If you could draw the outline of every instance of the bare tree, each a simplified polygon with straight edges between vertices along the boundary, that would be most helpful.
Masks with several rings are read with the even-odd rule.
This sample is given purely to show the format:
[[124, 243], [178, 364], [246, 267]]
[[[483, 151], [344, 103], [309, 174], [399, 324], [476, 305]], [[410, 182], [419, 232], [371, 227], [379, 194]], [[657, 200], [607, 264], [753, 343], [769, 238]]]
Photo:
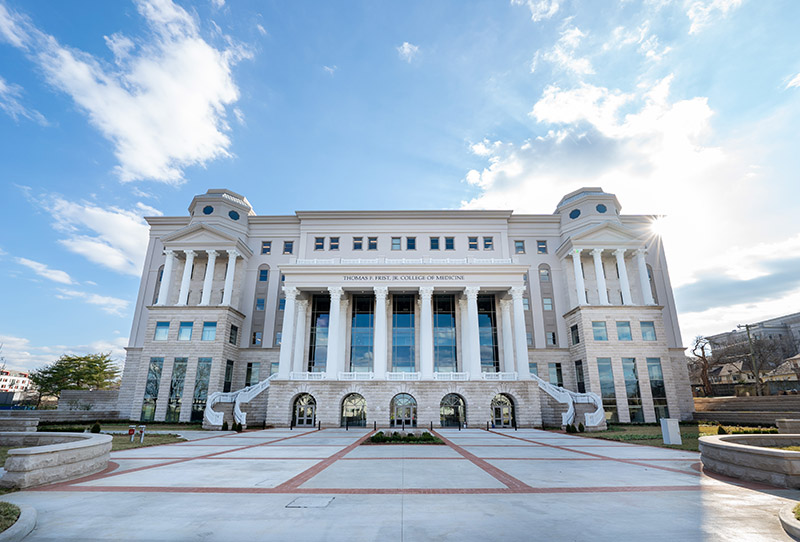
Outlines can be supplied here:
[[763, 375], [780, 365], [783, 361], [796, 353], [796, 347], [793, 341], [785, 337], [764, 337], [751, 334], [748, 328], [748, 336], [743, 340], [739, 339], [728, 343], [718, 344], [710, 344], [714, 357], [725, 363], [742, 361], [742, 371], [752, 374], [755, 380], [757, 395], [764, 395], [764, 384]]
[[720, 360], [712, 353], [711, 345], [708, 339], [702, 336], [698, 336], [694, 338], [694, 343], [691, 350], [694, 357], [690, 361], [690, 367], [693, 373], [699, 377], [703, 385], [706, 396], [712, 396], [713, 392], [710, 380], [710, 372], [713, 367], [720, 364]]

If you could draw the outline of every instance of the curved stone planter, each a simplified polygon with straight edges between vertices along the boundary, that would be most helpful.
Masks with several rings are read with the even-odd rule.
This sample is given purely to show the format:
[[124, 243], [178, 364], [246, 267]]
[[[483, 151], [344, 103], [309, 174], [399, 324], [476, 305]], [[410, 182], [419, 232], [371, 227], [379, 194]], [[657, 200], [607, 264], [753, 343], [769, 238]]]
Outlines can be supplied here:
[[0, 487], [15, 487], [20, 489], [69, 480], [96, 473], [105, 469], [108, 463], [112, 439], [111, 435], [85, 433], [27, 432], [0, 432], [0, 446], [25, 446], [10, 450], [4, 466], [6, 473], [0, 480]]
[[797, 539], [800, 540], [800, 521], [795, 518], [793, 510], [797, 503], [793, 503], [783, 507], [779, 513], [779, 518], [784, 529], [788, 534]]
[[740, 479], [761, 482], [780, 487], [800, 488], [800, 452], [768, 448], [765, 446], [789, 446], [800, 445], [800, 435], [759, 434], [749, 435], [730, 435], [708, 436], [699, 438], [699, 448], [704, 468], [714, 472]]
[[16, 504], [20, 509], [20, 514], [16, 522], [6, 530], [0, 533], [0, 542], [18, 542], [22, 540], [35, 528], [37, 516], [36, 510], [30, 506]]

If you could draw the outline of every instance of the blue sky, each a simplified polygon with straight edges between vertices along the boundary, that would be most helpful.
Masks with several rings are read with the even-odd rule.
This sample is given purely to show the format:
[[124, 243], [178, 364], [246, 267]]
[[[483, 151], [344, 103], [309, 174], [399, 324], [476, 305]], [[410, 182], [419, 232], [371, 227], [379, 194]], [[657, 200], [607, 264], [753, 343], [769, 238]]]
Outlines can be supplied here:
[[0, 294], [0, 341], [9, 367], [34, 369], [66, 352], [109, 351], [123, 359], [148, 232], [142, 216], [184, 215], [193, 195], [224, 186], [246, 195], [259, 214], [288, 214], [300, 209], [503, 208], [550, 214], [562, 195], [580, 186], [600, 186], [619, 195], [625, 213], [666, 214], [661, 224], [685, 345], [695, 336], [798, 310], [800, 303], [797, 126], [800, 122], [800, 41], [795, 37], [800, 5], [794, 1], [714, 0], [605, 2], [554, 0], [399, 2], [171, 2], [167, 0], [52, 2], [0, 1]]

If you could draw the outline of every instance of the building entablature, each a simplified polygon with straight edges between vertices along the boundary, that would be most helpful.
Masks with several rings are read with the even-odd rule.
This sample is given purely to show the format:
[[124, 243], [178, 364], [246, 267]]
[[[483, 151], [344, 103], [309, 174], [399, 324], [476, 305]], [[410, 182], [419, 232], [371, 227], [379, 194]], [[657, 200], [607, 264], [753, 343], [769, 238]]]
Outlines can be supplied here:
[[201, 223], [195, 223], [160, 238], [165, 250], [171, 250], [180, 252], [193, 251], [203, 252], [208, 250], [227, 251], [234, 250], [242, 257], [246, 259], [252, 256], [253, 252], [241, 238], [212, 225]]

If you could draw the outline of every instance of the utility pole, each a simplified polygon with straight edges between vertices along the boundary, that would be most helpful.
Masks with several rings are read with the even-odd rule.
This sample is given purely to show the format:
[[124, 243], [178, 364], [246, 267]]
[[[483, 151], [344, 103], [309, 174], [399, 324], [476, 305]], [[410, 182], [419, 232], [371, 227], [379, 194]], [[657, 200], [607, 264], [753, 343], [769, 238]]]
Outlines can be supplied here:
[[744, 328], [746, 331], [748, 340], [749, 348], [749, 354], [751, 362], [751, 367], [753, 371], [756, 382], [756, 395], [761, 396], [762, 394], [762, 390], [760, 374], [760, 367], [756, 364], [753, 346], [750, 330], [750, 324], [746, 324], [742, 325], [737, 325], [738, 329]]

